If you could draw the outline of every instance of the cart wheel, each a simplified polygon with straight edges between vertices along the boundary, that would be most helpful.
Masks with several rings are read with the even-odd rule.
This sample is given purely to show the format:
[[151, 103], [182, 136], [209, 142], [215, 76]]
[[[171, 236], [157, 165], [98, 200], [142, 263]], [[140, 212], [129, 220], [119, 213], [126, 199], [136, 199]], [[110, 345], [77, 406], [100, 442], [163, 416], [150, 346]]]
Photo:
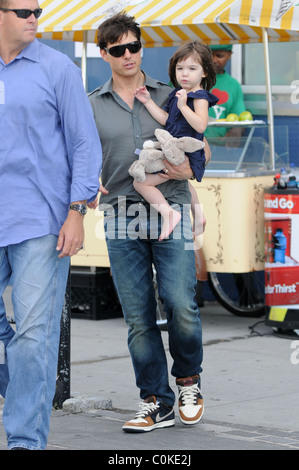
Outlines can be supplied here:
[[257, 272], [240, 273], [236, 274], [209, 272], [209, 283], [212, 291], [219, 303], [234, 315], [248, 317], [259, 317], [265, 315], [266, 311], [264, 289], [265, 285], [264, 276], [264, 271], [255, 271]]

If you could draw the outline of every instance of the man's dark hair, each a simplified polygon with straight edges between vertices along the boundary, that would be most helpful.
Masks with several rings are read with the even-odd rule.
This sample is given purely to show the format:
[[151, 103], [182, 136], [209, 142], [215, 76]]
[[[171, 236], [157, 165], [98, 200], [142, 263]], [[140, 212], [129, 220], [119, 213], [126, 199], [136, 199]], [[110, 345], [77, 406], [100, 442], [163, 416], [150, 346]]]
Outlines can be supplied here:
[[126, 35], [130, 32], [132, 32], [140, 42], [141, 34], [140, 26], [135, 22], [135, 18], [127, 15], [124, 11], [111, 17], [106, 20], [98, 27], [97, 38], [97, 43], [100, 49], [104, 49], [109, 44], [113, 44], [117, 42], [122, 36]]
[[211, 49], [207, 45], [203, 44], [198, 41], [189, 41], [184, 44], [178, 48], [170, 60], [169, 67], [169, 75], [171, 82], [176, 88], [180, 86], [176, 79], [176, 66], [178, 62], [192, 56], [197, 61], [202, 65], [204, 71], [207, 76], [203, 78], [201, 84], [202, 88], [208, 91], [214, 87], [216, 82], [216, 76]]

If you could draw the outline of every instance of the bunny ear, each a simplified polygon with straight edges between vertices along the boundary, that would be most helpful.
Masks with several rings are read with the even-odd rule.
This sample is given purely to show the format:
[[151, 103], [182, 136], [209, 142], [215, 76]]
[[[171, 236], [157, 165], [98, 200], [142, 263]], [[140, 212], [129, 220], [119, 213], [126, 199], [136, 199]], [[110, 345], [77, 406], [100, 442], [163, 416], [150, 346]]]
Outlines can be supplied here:
[[180, 137], [182, 138], [178, 138], [176, 143], [178, 147], [179, 148], [183, 151], [192, 153], [193, 152], [201, 149], [205, 147], [205, 143], [200, 140], [190, 137]]
[[172, 140], [170, 139], [174, 139], [173, 138], [169, 132], [164, 129], [157, 128], [155, 131], [155, 135], [158, 140], [163, 144], [167, 141]]

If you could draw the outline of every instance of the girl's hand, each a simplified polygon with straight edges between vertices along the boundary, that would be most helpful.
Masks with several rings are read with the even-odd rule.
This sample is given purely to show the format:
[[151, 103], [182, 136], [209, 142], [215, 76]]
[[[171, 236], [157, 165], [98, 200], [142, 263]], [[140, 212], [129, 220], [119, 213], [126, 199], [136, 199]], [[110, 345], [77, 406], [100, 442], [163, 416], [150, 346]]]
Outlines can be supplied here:
[[176, 93], [177, 101], [177, 105], [180, 110], [182, 107], [187, 105], [187, 93], [185, 89], [181, 89]]
[[150, 94], [145, 86], [140, 86], [142, 87], [137, 88], [134, 94], [134, 95], [138, 100], [144, 104], [148, 103], [147, 102], [150, 98]]

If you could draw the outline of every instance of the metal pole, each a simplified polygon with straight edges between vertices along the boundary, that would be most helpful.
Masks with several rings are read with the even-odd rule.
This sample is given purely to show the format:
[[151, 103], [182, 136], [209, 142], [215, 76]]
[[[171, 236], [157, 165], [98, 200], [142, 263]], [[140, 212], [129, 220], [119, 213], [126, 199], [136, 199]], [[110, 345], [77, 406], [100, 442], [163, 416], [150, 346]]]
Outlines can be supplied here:
[[268, 34], [267, 29], [263, 27], [263, 35], [264, 53], [265, 67], [266, 87], [267, 109], [268, 120], [269, 132], [270, 159], [271, 165], [271, 169], [274, 170], [275, 168], [275, 156], [274, 133], [274, 122], [272, 102], [271, 82], [270, 69], [269, 51]]
[[71, 337], [70, 332], [71, 306], [71, 290], [70, 271], [69, 273], [68, 280], [66, 289], [64, 306], [62, 311], [61, 324], [60, 341], [57, 372], [56, 389], [53, 405], [58, 408], [62, 408], [63, 402], [70, 398], [70, 341]]
[[87, 90], [88, 92], [87, 87], [87, 31], [83, 31], [83, 45], [82, 49], [81, 68], [82, 76], [83, 80], [83, 84], [86, 92]]

